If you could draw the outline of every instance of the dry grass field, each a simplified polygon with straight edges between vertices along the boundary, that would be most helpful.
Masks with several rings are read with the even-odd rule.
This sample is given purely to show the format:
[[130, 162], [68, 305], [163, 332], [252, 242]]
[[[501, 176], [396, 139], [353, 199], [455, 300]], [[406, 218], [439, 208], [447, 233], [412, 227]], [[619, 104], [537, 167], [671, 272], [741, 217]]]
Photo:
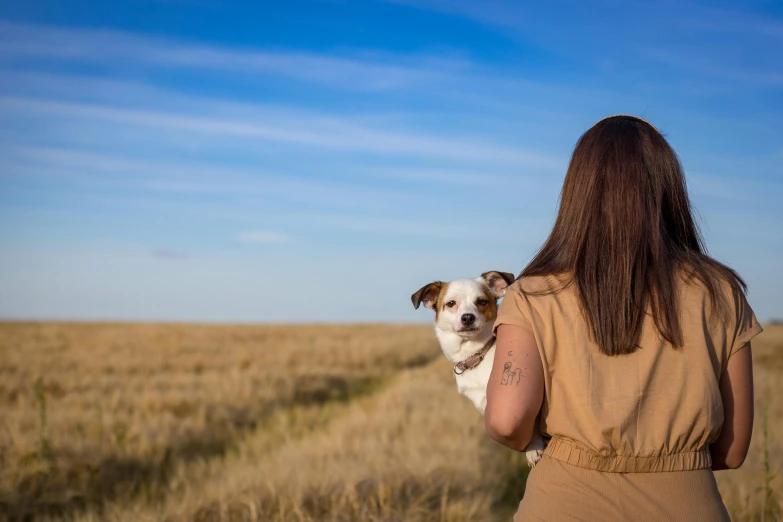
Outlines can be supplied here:
[[[527, 470], [522, 457], [492, 443], [484, 433], [481, 418], [469, 402], [457, 394], [448, 363], [441, 356], [430, 326], [235, 326], [0, 323], [0, 520], [331, 521], [428, 521], [507, 520], [523, 492]], [[717, 473], [722, 493], [735, 521], [778, 520], [782, 509], [780, 468], [783, 461], [783, 403], [776, 398], [783, 389], [783, 326], [769, 326], [753, 345], [758, 412], [751, 453], [742, 469]]]

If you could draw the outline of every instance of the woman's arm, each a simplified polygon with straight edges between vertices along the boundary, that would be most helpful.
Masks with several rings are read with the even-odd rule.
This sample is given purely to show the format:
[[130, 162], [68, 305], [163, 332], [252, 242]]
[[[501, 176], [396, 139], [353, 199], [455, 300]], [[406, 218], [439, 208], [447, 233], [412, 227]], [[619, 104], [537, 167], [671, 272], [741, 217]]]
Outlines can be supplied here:
[[487, 403], [485, 411], [485, 427], [488, 434], [497, 442], [517, 451], [523, 451], [532, 438], [536, 418], [541, 407], [544, 395], [543, 368], [533, 333], [520, 327], [509, 324], [501, 324], [497, 330], [496, 350], [492, 369], [487, 389]]
[[751, 344], [746, 345], [730, 357], [725, 371], [720, 381], [720, 390], [722, 398], [724, 411], [724, 423], [718, 439], [710, 447], [713, 461], [712, 470], [735, 469], [741, 466], [747, 454], [751, 438], [754, 414], [752, 363]]

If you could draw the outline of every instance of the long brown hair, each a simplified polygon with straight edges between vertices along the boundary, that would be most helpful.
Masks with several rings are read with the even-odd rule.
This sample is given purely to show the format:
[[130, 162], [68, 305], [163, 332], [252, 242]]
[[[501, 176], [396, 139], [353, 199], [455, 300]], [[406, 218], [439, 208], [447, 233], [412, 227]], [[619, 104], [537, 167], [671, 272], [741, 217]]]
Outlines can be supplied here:
[[682, 168], [677, 156], [663, 136], [648, 122], [632, 116], [618, 115], [601, 120], [581, 136], [576, 145], [564, 180], [556, 222], [547, 241], [519, 277], [566, 274], [566, 285], [575, 284], [583, 312], [589, 324], [594, 340], [606, 355], [619, 355], [632, 353], [637, 350], [645, 316], [649, 311], [661, 336], [675, 348], [682, 347], [683, 337], [679, 318], [677, 278], [683, 271], [701, 281], [708, 292], [712, 307], [727, 318], [730, 306], [720, 282], [728, 282], [735, 291], [746, 291], [745, 283], [736, 272], [708, 256], [692, 213]]

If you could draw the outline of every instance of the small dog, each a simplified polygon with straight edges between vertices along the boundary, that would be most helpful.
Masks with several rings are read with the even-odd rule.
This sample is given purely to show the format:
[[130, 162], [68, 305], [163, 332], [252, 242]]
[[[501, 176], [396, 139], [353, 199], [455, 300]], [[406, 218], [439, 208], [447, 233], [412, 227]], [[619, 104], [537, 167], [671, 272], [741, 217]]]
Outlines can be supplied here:
[[[436, 281], [422, 287], [411, 296], [412, 303], [417, 310], [422, 303], [427, 308], [435, 310], [435, 333], [445, 357], [453, 363], [458, 392], [466, 396], [483, 415], [486, 407], [486, 390], [492, 368], [495, 351], [495, 338], [492, 331], [497, 312], [497, 300], [504, 296], [507, 288], [515, 279], [512, 273], [489, 271], [474, 279], [461, 279], [449, 282]], [[540, 433], [537, 420], [533, 438], [525, 450], [526, 458], [532, 468], [541, 458], [546, 443]], [[502, 378], [506, 379], [518, 377], [507, 369]]]

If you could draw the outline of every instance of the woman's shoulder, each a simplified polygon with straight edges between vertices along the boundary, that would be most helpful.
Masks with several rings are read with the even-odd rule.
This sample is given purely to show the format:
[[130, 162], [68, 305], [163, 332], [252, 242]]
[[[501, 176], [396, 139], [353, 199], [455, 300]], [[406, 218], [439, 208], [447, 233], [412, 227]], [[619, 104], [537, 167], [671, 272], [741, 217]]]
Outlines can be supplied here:
[[525, 276], [517, 278], [509, 288], [513, 291], [521, 293], [525, 295], [548, 295], [555, 294], [563, 290], [570, 285], [570, 278], [564, 274], [550, 274], [546, 275], [541, 275]]
[[[710, 285], [701, 277], [691, 270], [682, 270], [679, 274], [679, 279], [681, 291], [684, 298], [688, 300], [711, 301], [711, 288], [715, 295], [716, 301], [720, 302], [728, 306], [728, 311], [733, 313], [747, 306], [747, 300], [744, 291], [738, 282], [722, 275], [718, 277], [713, 276], [710, 280]], [[712, 306], [706, 306], [707, 310]]]
[[712, 280], [712, 293], [709, 286], [702, 278], [692, 276], [683, 279], [685, 291], [681, 297], [683, 301], [681, 305], [684, 313], [691, 315], [690, 322], [695, 323], [700, 321], [706, 325], [708, 330], [722, 333], [729, 342], [730, 354], [734, 353], [763, 329], [759, 323], [746, 297], [744, 287], [740, 281], [725, 277], [719, 277]]

